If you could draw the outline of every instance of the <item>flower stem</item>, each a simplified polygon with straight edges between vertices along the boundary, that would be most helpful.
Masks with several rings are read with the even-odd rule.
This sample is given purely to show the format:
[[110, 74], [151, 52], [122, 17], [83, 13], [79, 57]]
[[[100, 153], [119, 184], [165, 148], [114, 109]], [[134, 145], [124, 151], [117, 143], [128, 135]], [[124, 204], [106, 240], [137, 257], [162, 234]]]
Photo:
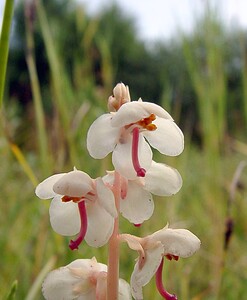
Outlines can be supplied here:
[[176, 300], [178, 299], [176, 295], [168, 293], [165, 289], [162, 282], [162, 272], [164, 259], [162, 257], [162, 260], [158, 269], [156, 273], [156, 285], [159, 292], [164, 299], [169, 300]]
[[138, 155], [139, 133], [139, 128], [137, 127], [135, 127], [132, 132], [133, 137], [132, 142], [132, 159], [133, 165], [138, 177], [145, 177], [146, 170], [140, 166]]
[[[107, 287], [107, 299], [112, 300], [116, 300], [118, 299], [118, 295], [119, 273], [119, 240], [118, 236], [119, 232], [119, 220], [118, 215], [115, 219], [114, 224], [114, 228], [113, 233], [109, 241], [109, 249], [108, 264]], [[113, 191], [115, 198], [115, 202], [116, 208], [119, 214], [120, 199], [121, 191], [121, 177], [119, 173], [115, 171], [115, 178], [114, 182]]]
[[81, 226], [80, 231], [76, 240], [71, 240], [69, 244], [70, 249], [73, 250], [78, 249], [78, 248], [80, 244], [83, 240], [86, 234], [87, 230], [87, 216], [86, 212], [85, 201], [84, 200], [80, 202], [79, 201], [78, 205], [80, 216], [81, 222]]

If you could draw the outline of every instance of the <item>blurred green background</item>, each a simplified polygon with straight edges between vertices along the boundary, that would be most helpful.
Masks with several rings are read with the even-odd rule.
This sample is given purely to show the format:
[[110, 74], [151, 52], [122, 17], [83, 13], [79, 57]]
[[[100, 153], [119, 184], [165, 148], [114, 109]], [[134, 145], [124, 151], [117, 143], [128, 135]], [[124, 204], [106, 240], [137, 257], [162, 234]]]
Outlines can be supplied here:
[[[204, 12], [191, 34], [180, 32], [170, 41], [157, 40], [149, 47], [138, 36], [134, 19], [126, 14], [116, 5], [110, 6], [94, 17], [76, 2], [63, 0], [36, 0], [16, 3], [15, 7], [4, 97], [1, 109], [0, 142], [0, 251], [1, 255], [0, 288], [0, 299], [42, 299], [41, 284], [46, 273], [50, 270], [66, 264], [77, 258], [90, 258], [94, 256], [102, 263], [107, 263], [107, 247], [92, 250], [84, 242], [77, 253], [68, 249], [69, 238], [62, 237], [53, 232], [49, 223], [49, 201], [41, 201], [34, 194], [34, 189], [38, 182], [54, 173], [71, 171], [74, 166], [90, 174], [93, 178], [104, 175], [106, 169], [111, 169], [110, 156], [101, 161], [91, 159], [86, 148], [86, 133], [92, 122], [106, 111], [107, 100], [116, 84], [121, 81], [129, 86], [132, 100], [142, 99], [160, 104], [171, 114], [185, 134], [185, 151], [177, 158], [164, 157], [155, 152], [155, 160], [166, 163], [178, 169], [184, 181], [181, 191], [171, 198], [155, 198], [155, 211], [153, 217], [139, 228], [134, 227], [121, 217], [121, 231], [141, 236], [154, 232], [169, 223], [172, 228], [188, 228], [202, 240], [201, 250], [190, 259], [165, 263], [164, 282], [168, 290], [182, 300], [245, 299], [247, 291], [247, 197], [246, 188], [247, 140], [246, 136], [247, 122], [247, 31], [241, 28], [228, 30], [215, 9], [205, 2]], [[121, 277], [129, 281], [136, 254], [122, 244], [120, 268]], [[161, 299], [153, 281], [144, 288], [144, 299]]]

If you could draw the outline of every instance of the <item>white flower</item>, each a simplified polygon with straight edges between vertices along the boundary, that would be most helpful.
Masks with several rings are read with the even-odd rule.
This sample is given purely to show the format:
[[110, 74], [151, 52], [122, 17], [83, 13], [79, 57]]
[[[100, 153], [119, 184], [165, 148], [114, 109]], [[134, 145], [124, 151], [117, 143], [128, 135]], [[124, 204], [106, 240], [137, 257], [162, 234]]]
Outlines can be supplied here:
[[138, 251], [139, 257], [135, 265], [131, 278], [131, 288], [133, 297], [137, 300], [143, 299], [142, 291], [142, 287], [148, 283], [157, 271], [161, 263], [164, 256], [170, 260], [173, 259], [178, 260], [179, 257], [186, 258], [194, 254], [200, 247], [200, 240], [191, 232], [185, 229], [172, 229], [167, 226], [162, 229], [148, 236], [141, 238], [128, 234], [123, 234], [120, 236], [121, 240], [126, 241], [131, 249]]
[[112, 161], [115, 168], [121, 175], [133, 180], [136, 176], [144, 177], [146, 170], [150, 167], [152, 159], [152, 152], [149, 144], [163, 154], [174, 156], [178, 155], [183, 151], [184, 145], [184, 139], [183, 134], [179, 128], [174, 122], [171, 116], [161, 107], [156, 104], [148, 102], [144, 102], [140, 99], [139, 101], [126, 102], [119, 108], [117, 112], [113, 112], [105, 114], [96, 119], [89, 129], [87, 137], [87, 147], [89, 152], [92, 157], [99, 159], [103, 158], [113, 151]]
[[49, 211], [50, 215], [50, 220], [52, 228], [58, 233], [65, 236], [72, 236], [79, 233], [77, 239], [70, 242], [70, 249], [77, 249], [79, 245], [85, 237], [86, 242], [91, 246], [95, 247], [99, 247], [107, 243], [113, 231], [114, 221], [117, 215], [115, 204], [114, 196], [110, 188], [106, 186], [101, 178], [93, 179], [84, 172], [75, 169], [68, 173], [56, 174], [46, 179], [37, 186], [35, 192], [38, 197], [42, 199], [52, 199]]
[[[107, 266], [97, 262], [96, 258], [90, 259], [79, 259], [74, 261], [68, 265], [60, 268], [49, 273], [44, 282], [42, 288], [43, 294], [46, 300], [85, 300], [106, 300], [107, 276]], [[122, 279], [119, 279], [119, 300], [131, 300], [130, 289], [129, 284]]]
[[[178, 192], [182, 185], [182, 179], [180, 175], [177, 170], [170, 167], [164, 164], [152, 161], [150, 168], [148, 169], [144, 178], [136, 177], [132, 180], [128, 180], [127, 178], [121, 177], [121, 192], [120, 211], [124, 217], [134, 224], [140, 224], [149, 219], [153, 213], [154, 205], [152, 195], [153, 194], [160, 196], [170, 196]], [[103, 179], [104, 182], [113, 185], [114, 183], [114, 172], [108, 172], [108, 175], [104, 176]]]

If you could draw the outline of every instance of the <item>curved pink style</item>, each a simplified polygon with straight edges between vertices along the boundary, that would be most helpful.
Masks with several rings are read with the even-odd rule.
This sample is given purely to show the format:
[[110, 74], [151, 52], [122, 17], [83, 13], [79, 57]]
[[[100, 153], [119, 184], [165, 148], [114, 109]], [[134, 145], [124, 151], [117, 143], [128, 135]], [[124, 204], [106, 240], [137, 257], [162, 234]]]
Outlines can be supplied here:
[[138, 177], [145, 177], [146, 170], [140, 166], [138, 155], [138, 151], [139, 137], [139, 128], [137, 127], [135, 127], [132, 132], [132, 159], [133, 165]]
[[156, 285], [159, 292], [164, 299], [169, 300], [176, 300], [178, 299], [177, 296], [166, 291], [163, 285], [162, 278], [162, 272], [164, 259], [162, 257], [162, 260], [158, 269], [156, 273]]
[[80, 231], [76, 239], [77, 240], [71, 240], [69, 244], [69, 248], [72, 250], [78, 249], [79, 246], [84, 239], [85, 236], [87, 231], [87, 216], [86, 211], [85, 202], [84, 200], [78, 203], [78, 207], [80, 215], [81, 225]]

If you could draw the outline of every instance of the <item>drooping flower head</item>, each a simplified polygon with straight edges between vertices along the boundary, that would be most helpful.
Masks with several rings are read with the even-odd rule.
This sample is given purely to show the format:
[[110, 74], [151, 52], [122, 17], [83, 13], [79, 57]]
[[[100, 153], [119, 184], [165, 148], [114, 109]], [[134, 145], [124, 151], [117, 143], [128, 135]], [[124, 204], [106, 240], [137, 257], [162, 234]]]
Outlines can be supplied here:
[[[96, 258], [91, 259], [78, 259], [66, 266], [50, 272], [43, 283], [42, 290], [44, 296], [46, 300], [73, 300], [77, 299], [84, 300], [106, 300], [107, 278], [107, 265], [97, 262]], [[131, 300], [130, 288], [128, 283], [122, 279], [119, 279], [119, 300]]]
[[161, 153], [167, 155], [174, 156], [178, 155], [183, 151], [184, 143], [184, 139], [183, 134], [179, 128], [174, 122], [168, 112], [158, 105], [153, 103], [143, 102], [140, 98], [138, 101], [127, 101], [122, 104], [116, 112], [114, 111], [110, 113], [104, 114], [94, 121], [89, 129], [87, 137], [87, 147], [91, 156], [97, 159], [102, 159], [113, 151], [112, 161], [115, 168], [121, 175], [129, 179], [133, 179], [137, 176], [144, 177], [148, 168], [150, 167], [152, 160], [152, 153], [150, 145]]
[[168, 300], [173, 300], [177, 299], [175, 295], [169, 294], [164, 288], [162, 282], [162, 275], [163, 258], [165, 257], [170, 260], [174, 259], [178, 261], [179, 257], [186, 258], [194, 254], [200, 247], [200, 240], [192, 233], [188, 230], [184, 229], [172, 229], [167, 226], [162, 229], [148, 236], [141, 238], [128, 234], [123, 234], [120, 236], [121, 240], [127, 242], [131, 249], [138, 251], [139, 257], [135, 265], [131, 278], [131, 289], [134, 299], [139, 300], [143, 300], [142, 287], [146, 285], [156, 273], [156, 282], [158, 290], [163, 297]]
[[65, 236], [72, 236], [79, 233], [77, 240], [71, 240], [69, 245], [72, 250], [77, 248], [84, 238], [89, 245], [95, 247], [99, 247], [107, 243], [112, 233], [113, 229], [114, 219], [117, 215], [113, 193], [110, 188], [106, 186], [101, 178], [93, 180], [89, 175], [84, 172], [75, 169], [68, 173], [56, 174], [46, 179], [38, 185], [35, 191], [36, 195], [42, 199], [52, 199], [49, 211], [50, 215], [50, 220], [52, 228], [58, 233]]

